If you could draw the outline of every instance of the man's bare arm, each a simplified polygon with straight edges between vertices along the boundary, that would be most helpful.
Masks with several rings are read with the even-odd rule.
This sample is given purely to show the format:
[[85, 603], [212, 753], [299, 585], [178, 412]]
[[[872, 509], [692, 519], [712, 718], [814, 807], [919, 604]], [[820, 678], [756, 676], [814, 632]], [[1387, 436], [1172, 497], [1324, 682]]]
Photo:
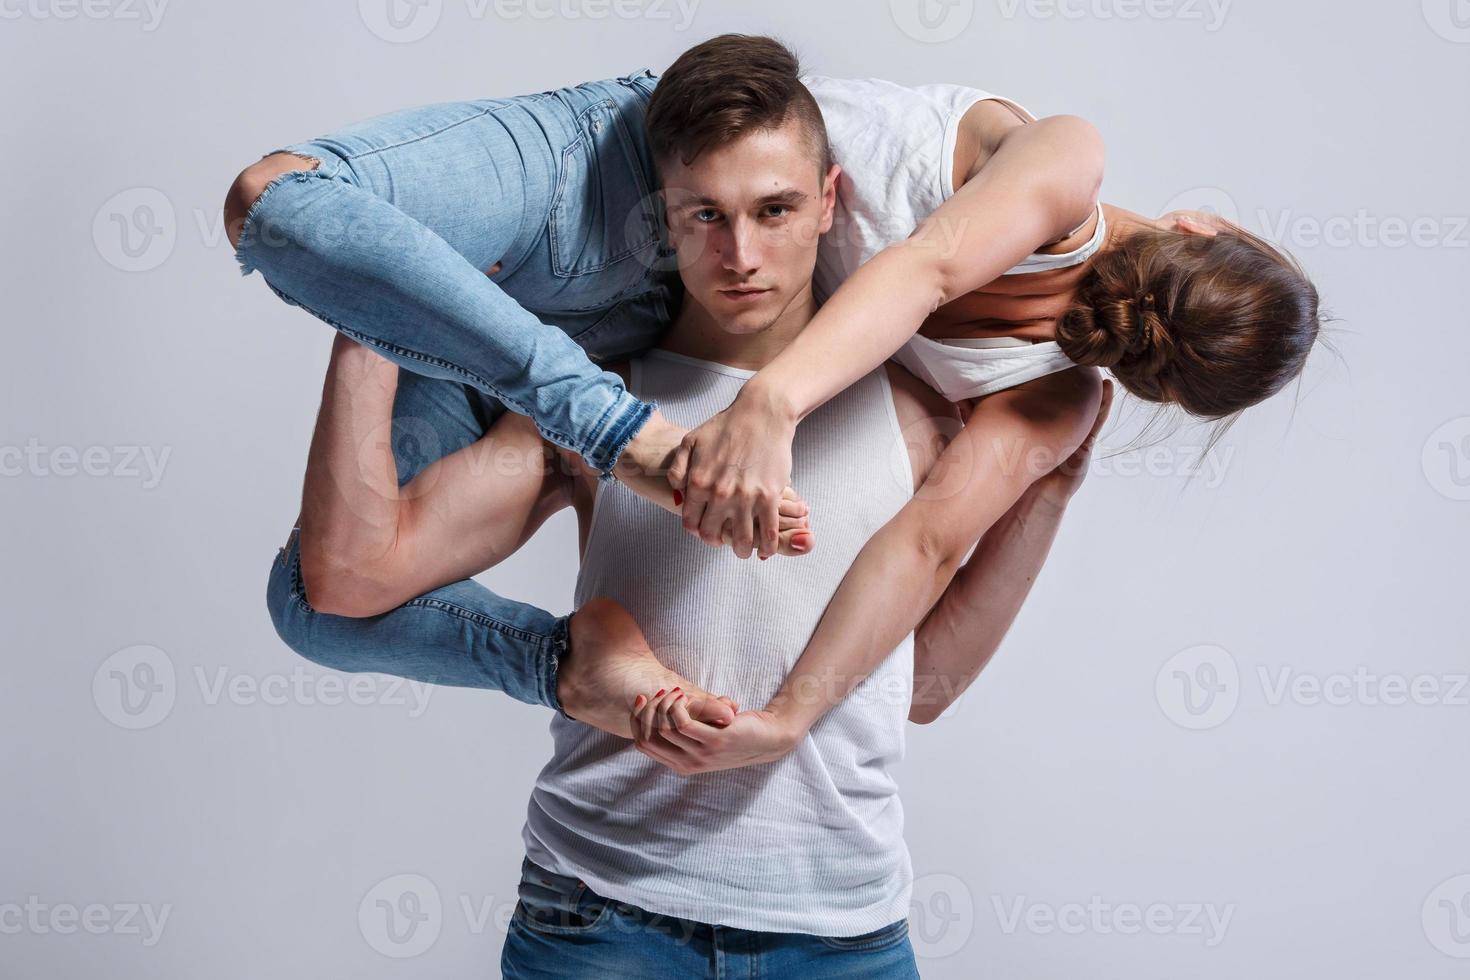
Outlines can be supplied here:
[[399, 368], [378, 354], [339, 333], [335, 339], [309, 456], [303, 496], [300, 543], [303, 581], [310, 604], [321, 611], [350, 617], [381, 614], [414, 597], [493, 566], [516, 550], [552, 513], [570, 504], [570, 478], [528, 418], [506, 411], [480, 440], [432, 463], [401, 488], [391, 444], [392, 413]]
[[1084, 479], [1096, 438], [1110, 411], [1112, 386], [1107, 382], [1092, 430], [1077, 451], [1062, 465], [1030, 486], [1012, 508], [985, 533], [969, 560], [961, 568], [915, 634], [914, 685], [909, 720], [923, 725], [934, 721], [955, 701], [989, 662], [1017, 616], [1049, 554], [1068, 502]]
[[[1011, 513], [1034, 484], [1055, 478], [1057, 471], [1035, 472], [1032, 453], [1051, 460], [1072, 459], [1101, 423], [1101, 402], [1108, 390], [1091, 369], [1072, 369], [983, 399], [925, 477], [922, 490], [864, 546], [831, 600], [810, 642], [766, 708], [739, 714], [727, 730], [706, 735], [697, 747], [685, 746], [659, 760], [694, 773], [780, 759], [832, 705], [841, 701], [889, 655], [908, 632], [920, 626], [951, 587], [973, 545]], [[994, 539], [995, 552], [1016, 570], [1045, 559], [1046, 548], [1035, 549], [1039, 536], [1020, 538], [1002, 533]], [[945, 669], [961, 664], [974, 648], [943, 649]], [[679, 722], [686, 721], [654, 699], [648, 705]], [[1006, 547], [1019, 545], [1033, 552], [1024, 558], [1010, 554]], [[1011, 597], [1019, 607], [1030, 586]]]

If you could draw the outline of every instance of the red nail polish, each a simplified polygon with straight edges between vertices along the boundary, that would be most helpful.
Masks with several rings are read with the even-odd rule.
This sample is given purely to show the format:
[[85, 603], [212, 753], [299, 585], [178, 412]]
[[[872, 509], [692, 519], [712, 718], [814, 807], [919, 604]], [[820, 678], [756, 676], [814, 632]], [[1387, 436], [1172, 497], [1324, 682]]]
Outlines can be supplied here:
[[681, 691], [681, 687], [675, 687], [677, 688], [671, 689], [675, 692]]
[[673, 490], [673, 499], [676, 506], [682, 506], [683, 500], [683, 494], [678, 490]]
[[665, 693], [665, 689], [660, 689], [656, 694], [655, 696], [661, 696]]
[[770, 556], [760, 555], [759, 558], [761, 561], [765, 561]]

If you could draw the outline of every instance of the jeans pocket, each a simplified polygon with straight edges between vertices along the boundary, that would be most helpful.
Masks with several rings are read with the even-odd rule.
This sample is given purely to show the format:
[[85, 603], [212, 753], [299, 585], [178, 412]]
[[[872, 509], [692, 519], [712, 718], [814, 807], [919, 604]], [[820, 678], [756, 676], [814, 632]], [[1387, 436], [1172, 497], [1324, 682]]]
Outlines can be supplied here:
[[573, 340], [586, 351], [590, 359], [599, 364], [643, 352], [656, 345], [671, 324], [667, 311], [666, 291], [654, 291], [623, 299], [588, 326], [572, 336]]
[[910, 923], [904, 918], [869, 933], [850, 937], [835, 937], [823, 936], [819, 937], [824, 944], [836, 949], [851, 951], [879, 951], [896, 945], [907, 937]]
[[553, 935], [577, 935], [593, 931], [606, 922], [613, 904], [610, 900], [598, 895], [578, 879], [552, 873], [526, 860], [523, 864], [522, 876], [518, 888], [518, 900], [512, 919], [532, 931]]
[[603, 298], [617, 296], [650, 279], [659, 257], [659, 215], [636, 139], [644, 138], [631, 132], [619, 106], [611, 99], [601, 99], [581, 112], [575, 121], [576, 137], [563, 149], [548, 223], [552, 271], [558, 278], [569, 279], [596, 274], [589, 282]]

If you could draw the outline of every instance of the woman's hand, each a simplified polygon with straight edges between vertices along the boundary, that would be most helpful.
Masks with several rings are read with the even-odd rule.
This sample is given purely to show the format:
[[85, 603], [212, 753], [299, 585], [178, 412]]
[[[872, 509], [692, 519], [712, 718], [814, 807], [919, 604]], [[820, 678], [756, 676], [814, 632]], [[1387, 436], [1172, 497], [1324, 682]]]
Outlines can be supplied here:
[[779, 552], [779, 505], [790, 480], [792, 464], [791, 446], [797, 419], [780, 398], [766, 395], [753, 379], [745, 386], [733, 404], [684, 436], [668, 470], [669, 486], [682, 492], [683, 527], [709, 544], [720, 546], [727, 521], [730, 527], [732, 548], [739, 557], [746, 558], [755, 550], [763, 559]]
[[772, 710], [738, 711], [738, 703], [722, 699], [738, 712], [727, 726], [716, 726], [692, 719], [687, 709], [687, 699], [682, 691], [675, 689], [658, 693], [651, 698], [640, 694], [635, 700], [632, 713], [632, 726], [636, 749], [683, 776], [775, 761], [785, 756], [805, 736], [805, 731]]

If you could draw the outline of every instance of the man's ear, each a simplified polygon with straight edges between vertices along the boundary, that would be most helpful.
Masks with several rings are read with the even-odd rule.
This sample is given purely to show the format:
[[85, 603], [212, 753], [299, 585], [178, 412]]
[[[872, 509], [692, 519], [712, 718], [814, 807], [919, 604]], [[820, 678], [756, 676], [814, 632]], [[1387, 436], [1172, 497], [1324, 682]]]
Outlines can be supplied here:
[[822, 213], [819, 225], [819, 233], [827, 233], [832, 226], [836, 197], [836, 190], [841, 173], [841, 166], [834, 162], [823, 178], [822, 185]]

